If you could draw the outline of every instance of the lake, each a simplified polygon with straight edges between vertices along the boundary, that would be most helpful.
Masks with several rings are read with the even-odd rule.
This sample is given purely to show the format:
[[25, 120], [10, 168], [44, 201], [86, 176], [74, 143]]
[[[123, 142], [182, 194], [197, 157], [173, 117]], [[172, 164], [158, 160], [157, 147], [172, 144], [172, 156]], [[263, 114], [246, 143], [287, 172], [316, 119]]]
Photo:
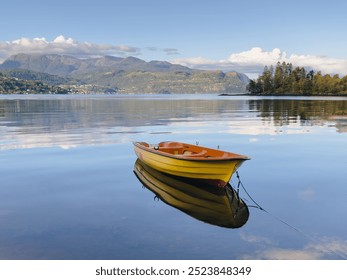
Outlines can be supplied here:
[[[234, 259], [347, 259], [347, 225], [345, 215], [347, 211], [347, 191], [346, 178], [347, 156], [347, 98], [218, 96], [206, 95], [16, 95], [0, 96], [0, 259]], [[214, 217], [210, 223], [167, 203], [142, 183], [134, 173], [136, 159], [132, 141], [155, 143], [163, 141], [178, 141], [230, 151], [252, 157], [240, 167], [239, 172], [243, 186], [239, 188], [239, 196], [248, 205], [249, 217], [241, 227], [229, 228], [213, 224], [213, 220], [225, 217]], [[238, 180], [233, 176], [231, 182], [236, 191]]]

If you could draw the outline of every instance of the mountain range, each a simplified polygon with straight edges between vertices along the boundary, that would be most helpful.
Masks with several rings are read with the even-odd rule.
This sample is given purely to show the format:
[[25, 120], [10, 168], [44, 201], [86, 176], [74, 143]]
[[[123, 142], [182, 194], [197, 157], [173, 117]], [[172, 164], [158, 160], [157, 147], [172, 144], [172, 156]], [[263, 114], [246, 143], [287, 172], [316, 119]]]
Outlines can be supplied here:
[[126, 93], [242, 93], [246, 91], [246, 86], [249, 82], [248, 76], [237, 72], [208, 71], [192, 69], [184, 66], [163, 61], [152, 61], [148, 62], [134, 57], [128, 57], [124, 58], [111, 56], [106, 56], [95, 58], [83, 59], [65, 55], [51, 54], [17, 54], [10, 57], [0, 65], [1, 72], [12, 77], [29, 80], [38, 80], [45, 83], [64, 86], [65, 85], [73, 86], [74, 88], [90, 86], [99, 91]]

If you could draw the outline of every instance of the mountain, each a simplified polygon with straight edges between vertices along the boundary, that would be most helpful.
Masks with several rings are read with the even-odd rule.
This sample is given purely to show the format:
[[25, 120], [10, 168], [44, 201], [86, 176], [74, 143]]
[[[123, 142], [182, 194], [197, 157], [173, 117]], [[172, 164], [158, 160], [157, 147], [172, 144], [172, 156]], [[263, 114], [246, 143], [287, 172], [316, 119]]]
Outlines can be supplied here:
[[81, 67], [82, 61], [79, 59], [70, 56], [49, 54], [51, 55], [41, 55], [35, 54], [31, 55], [25, 54], [19, 54], [9, 57], [0, 67], [0, 69], [23, 69], [46, 73], [48, 74], [61, 76], [63, 77], [69, 75], [76, 70]]
[[144, 62], [146, 61], [133, 57], [124, 58], [109, 56], [104, 56], [99, 58], [83, 59], [79, 59], [75, 57], [64, 55], [48, 54], [50, 55], [30, 54], [17, 54], [8, 58], [0, 67], [0, 69], [25, 69], [64, 77], [69, 76], [76, 76], [87, 73], [100, 72], [104, 72], [113, 70], [122, 71], [128, 71], [165, 72], [179, 71], [192, 72], [193, 70], [183, 66], [160, 61]]
[[[37, 54], [18, 54], [10, 57], [0, 65], [0, 70], [8, 70], [20, 69], [28, 71], [34, 71], [36, 77], [39, 76], [47, 83], [45, 79], [57, 81], [61, 78], [63, 84], [77, 84], [94, 85], [110, 89], [114, 92], [129, 93], [224, 93], [245, 92], [249, 80], [247, 76], [243, 74], [235, 72], [225, 73], [221, 71], [205, 71], [192, 69], [184, 66], [163, 61], [153, 61], [147, 62], [138, 58], [132, 57], [123, 58], [119, 57], [108, 56], [86, 59], [80, 59], [72, 56], [52, 54], [45, 55]], [[49, 76], [40, 75], [37, 73], [44, 73]], [[30, 73], [26, 72], [26, 75], [30, 77]]]

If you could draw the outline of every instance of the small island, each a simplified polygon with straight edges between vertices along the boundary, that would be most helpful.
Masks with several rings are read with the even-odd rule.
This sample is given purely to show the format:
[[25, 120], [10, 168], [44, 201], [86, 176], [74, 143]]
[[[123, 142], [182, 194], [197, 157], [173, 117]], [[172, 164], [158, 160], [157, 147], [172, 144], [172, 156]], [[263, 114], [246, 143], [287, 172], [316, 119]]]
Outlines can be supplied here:
[[320, 71], [317, 72], [313, 70], [307, 70], [303, 67], [295, 67], [295, 69], [291, 63], [281, 62], [283, 63], [278, 62], [275, 68], [272, 66], [265, 66], [262, 74], [256, 79], [250, 80], [246, 90], [252, 95], [285, 95], [334, 96], [347, 96], [347, 76], [340, 78], [337, 74], [333, 76], [327, 74], [323, 75]]

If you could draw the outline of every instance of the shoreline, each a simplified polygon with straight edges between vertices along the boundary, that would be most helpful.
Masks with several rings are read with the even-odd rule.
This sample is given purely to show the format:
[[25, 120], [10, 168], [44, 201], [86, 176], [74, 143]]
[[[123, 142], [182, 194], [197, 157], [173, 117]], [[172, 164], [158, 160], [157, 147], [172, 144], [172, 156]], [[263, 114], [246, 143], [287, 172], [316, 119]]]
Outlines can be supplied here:
[[222, 93], [224, 94], [219, 94], [219, 96], [241, 96], [258, 97], [256, 96], [263, 97], [347, 97], [347, 93], [337, 94], [311, 94], [313, 95], [307, 94], [289, 94], [291, 93], [283, 94], [251, 94], [247, 93], [243, 94], [234, 94]]
[[181, 96], [188, 95], [214, 95], [223, 97], [227, 96], [234, 97], [244, 96], [245, 97], [347, 97], [347, 94], [343, 93], [344, 94], [316, 94], [312, 95], [306, 94], [261, 94], [237, 93], [129, 93], [107, 93], [101, 92], [79, 93], [71, 93], [73, 92], [65, 93], [44, 93], [26, 92], [22, 93], [18, 92], [12, 93], [8, 93], [0, 92], [0, 96], [23, 95], [21, 96], [34, 95], [43, 95], [47, 96], [51, 95], [58, 96], [87, 95], [98, 95], [102, 96], [103, 95], [111, 96], [134, 95], [161, 95], [165, 96], [176, 95], [183, 95]]

